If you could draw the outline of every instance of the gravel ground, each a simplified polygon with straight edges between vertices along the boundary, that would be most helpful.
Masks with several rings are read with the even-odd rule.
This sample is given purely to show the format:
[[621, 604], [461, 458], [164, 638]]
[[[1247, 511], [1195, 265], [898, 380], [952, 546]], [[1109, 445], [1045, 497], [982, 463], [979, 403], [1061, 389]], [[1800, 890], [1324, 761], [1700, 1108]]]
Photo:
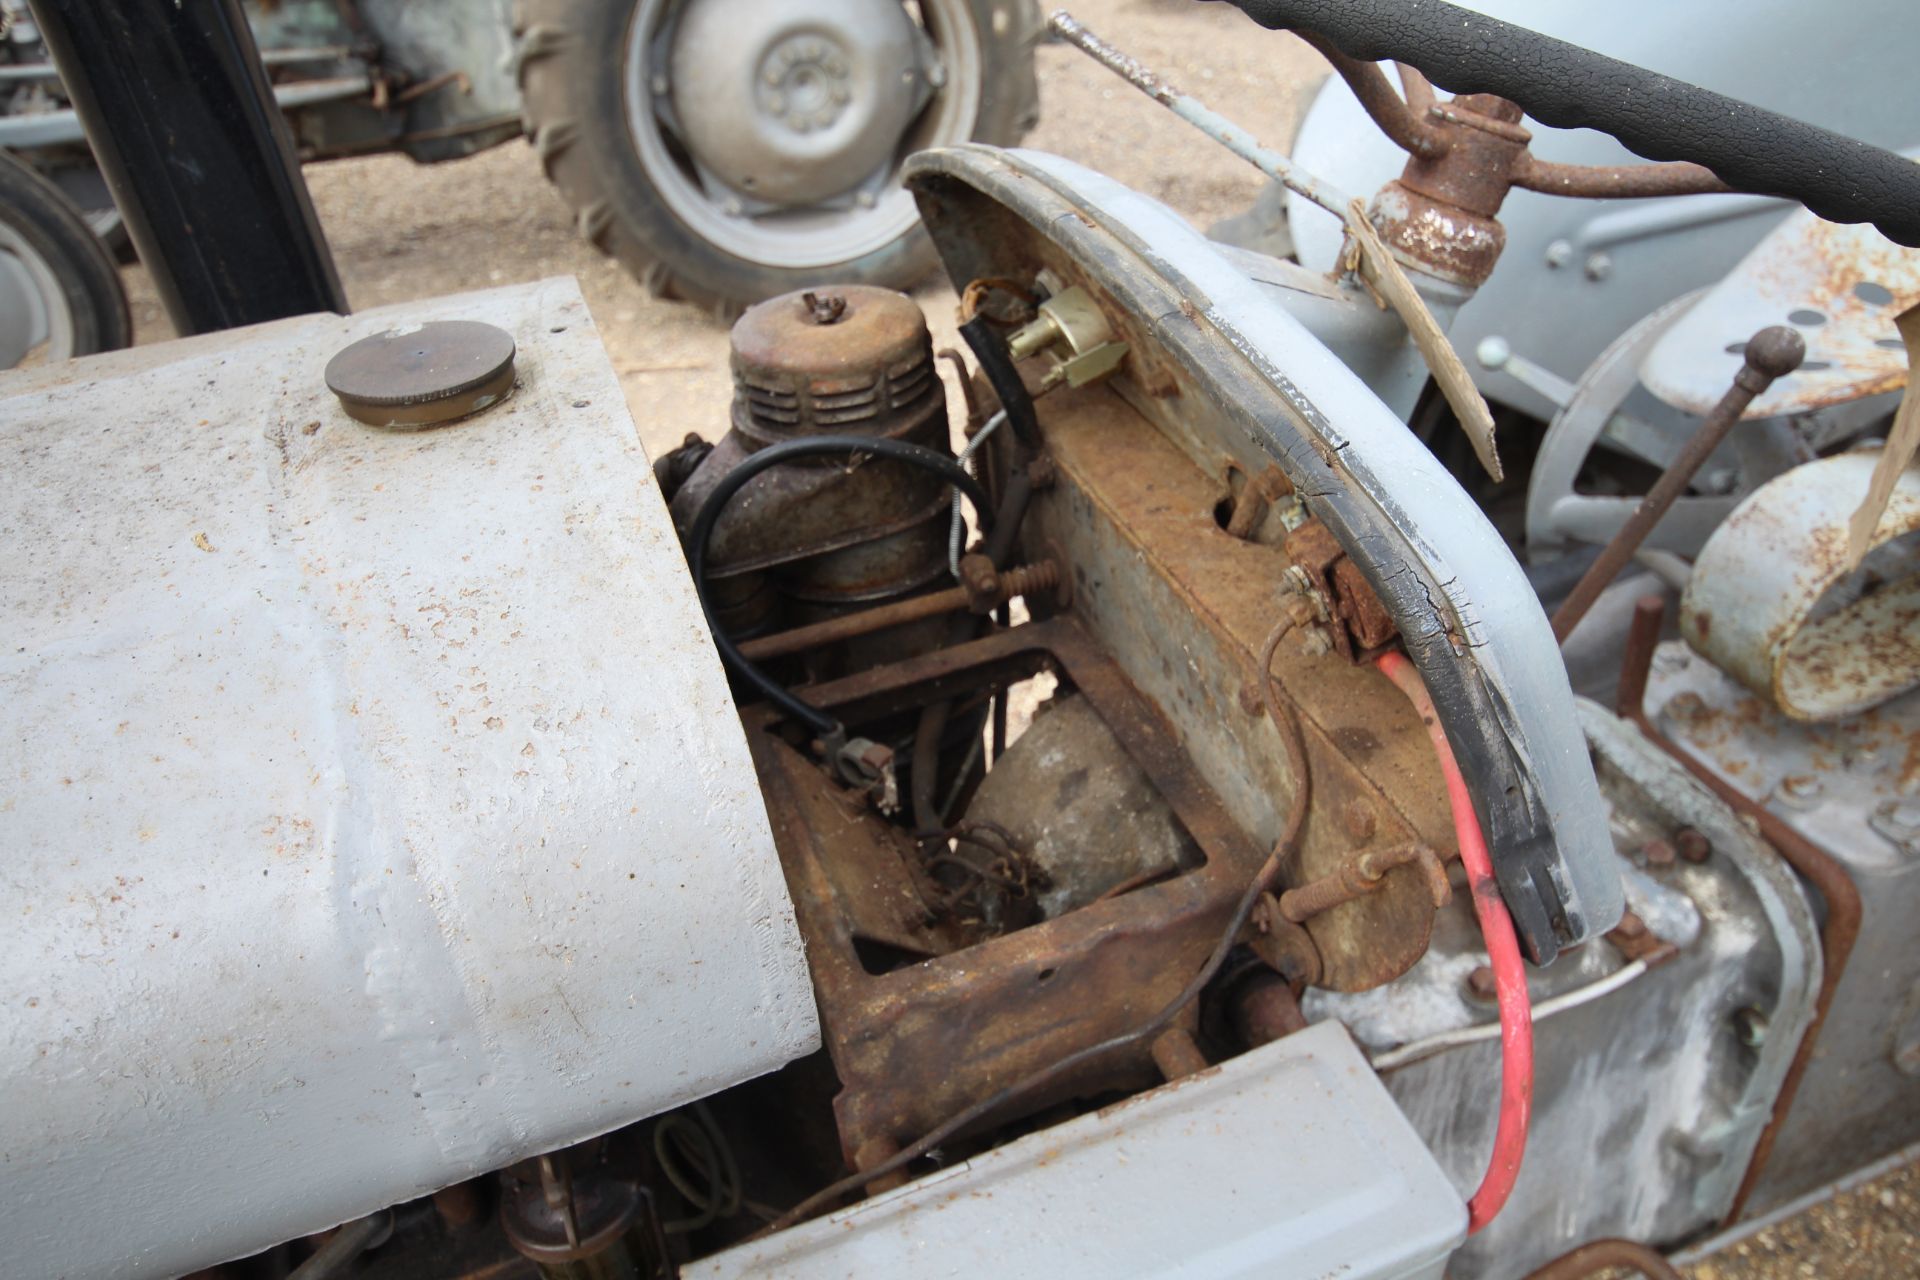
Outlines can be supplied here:
[[[357, 309], [563, 274], [578, 277], [609, 351], [648, 449], [673, 446], [690, 429], [715, 437], [724, 429], [728, 398], [725, 326], [691, 308], [650, 298], [632, 279], [576, 236], [568, 208], [545, 182], [529, 148], [515, 142], [463, 161], [425, 168], [393, 155], [309, 167], [307, 179], [352, 305]], [[1051, 45], [1038, 51], [1043, 120], [1026, 145], [1069, 157], [1166, 202], [1201, 227], [1244, 208], [1263, 185], [1259, 175], [1069, 48]], [[1197, 5], [1185, 0], [1075, 0], [1074, 11], [1092, 28], [1279, 148], [1288, 144], [1299, 115], [1327, 69], [1317, 56], [1293, 38], [1262, 32], [1226, 6]], [[1909, 1166], [1790, 1219], [1688, 1269], [1697, 1280], [1881, 1280], [1920, 1276], [1920, 1166]], [[138, 342], [165, 339], [172, 331], [142, 270], [126, 268]], [[935, 325], [936, 341], [952, 341], [953, 299], [947, 288], [929, 284], [917, 294]]]
[[1920, 1275], [1920, 1164], [1910, 1164], [1762, 1231], [1687, 1269], [1687, 1274], [1697, 1280], [1903, 1280]]

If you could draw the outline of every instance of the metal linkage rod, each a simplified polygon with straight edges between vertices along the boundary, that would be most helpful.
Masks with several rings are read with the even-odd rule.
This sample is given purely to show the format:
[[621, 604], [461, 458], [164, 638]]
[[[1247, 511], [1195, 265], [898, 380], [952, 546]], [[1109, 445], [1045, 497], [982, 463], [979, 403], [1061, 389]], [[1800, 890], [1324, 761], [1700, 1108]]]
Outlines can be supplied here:
[[1065, 10], [1055, 10], [1047, 21], [1050, 29], [1146, 94], [1292, 191], [1326, 209], [1345, 221], [1352, 198], [1292, 164], [1287, 158], [1263, 146], [1246, 130], [1170, 84], [1154, 71], [1102, 40]]
[[1052, 561], [1044, 561], [998, 572], [983, 592], [962, 585], [741, 642], [740, 651], [749, 661], [762, 662], [937, 616], [964, 611], [986, 612], [996, 605], [1034, 593], [1055, 591], [1060, 581], [1059, 569]]
[[1695, 474], [1735, 426], [1749, 405], [1777, 379], [1798, 368], [1805, 356], [1805, 342], [1796, 331], [1785, 326], [1771, 326], [1756, 333], [1746, 346], [1744, 363], [1731, 386], [1558, 609], [1551, 620], [1555, 640], [1563, 645], [1606, 587], [1635, 554], [1650, 533], [1685, 490]]

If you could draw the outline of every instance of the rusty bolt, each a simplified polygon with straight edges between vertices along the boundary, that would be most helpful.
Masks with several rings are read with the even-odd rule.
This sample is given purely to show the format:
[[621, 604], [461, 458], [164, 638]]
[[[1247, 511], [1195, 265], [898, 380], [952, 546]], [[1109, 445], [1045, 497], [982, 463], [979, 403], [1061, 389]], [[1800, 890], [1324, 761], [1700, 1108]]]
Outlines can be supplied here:
[[1260, 717], [1264, 712], [1264, 699], [1259, 687], [1251, 680], [1240, 685], [1237, 694], [1237, 702], [1242, 712], [1251, 717]]
[[1697, 864], [1705, 863], [1711, 855], [1712, 845], [1708, 837], [1694, 827], [1683, 827], [1675, 833], [1674, 842], [1679, 856], [1690, 863]]
[[1482, 965], [1474, 968], [1469, 974], [1466, 981], [1466, 991], [1471, 998], [1481, 1001], [1491, 1001], [1497, 998], [1498, 986], [1494, 973], [1490, 966]]
[[1001, 584], [998, 572], [992, 560], [987, 555], [972, 553], [961, 558], [959, 565], [961, 584], [967, 593], [970, 612], [983, 615], [991, 612], [1001, 602]]
[[1296, 627], [1304, 630], [1311, 627], [1319, 618], [1319, 613], [1310, 597], [1305, 594], [1289, 594], [1282, 603], [1283, 609]]
[[1365, 842], [1375, 835], [1377, 828], [1377, 819], [1371, 807], [1362, 800], [1355, 798], [1347, 801], [1341, 810], [1341, 820], [1346, 833], [1357, 842]]
[[1043, 453], [1032, 458], [1027, 465], [1027, 472], [1031, 488], [1036, 491], [1044, 491], [1052, 488], [1057, 481], [1057, 467], [1051, 456]]
[[1333, 643], [1323, 628], [1316, 626], [1304, 629], [1299, 647], [1301, 651], [1311, 656], [1323, 655], [1332, 651]]
[[1656, 838], [1646, 841], [1641, 850], [1647, 865], [1653, 867], [1667, 867], [1673, 865], [1677, 857], [1675, 846], [1664, 838]]
[[817, 294], [810, 291], [802, 294], [802, 301], [812, 322], [819, 325], [830, 325], [836, 323], [843, 318], [847, 305], [845, 297], [837, 294]]
[[1625, 939], [1637, 939], [1647, 934], [1647, 928], [1645, 924], [1635, 913], [1628, 911], [1623, 915], [1613, 931]]

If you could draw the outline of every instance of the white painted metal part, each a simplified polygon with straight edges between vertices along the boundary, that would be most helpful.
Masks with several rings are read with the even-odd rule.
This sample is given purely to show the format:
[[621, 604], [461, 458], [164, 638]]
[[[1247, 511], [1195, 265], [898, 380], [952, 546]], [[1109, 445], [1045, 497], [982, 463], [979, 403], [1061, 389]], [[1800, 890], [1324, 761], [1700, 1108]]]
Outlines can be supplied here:
[[[0, 436], [10, 480], [0, 501], [0, 603], [7, 637], [0, 675], [9, 724], [0, 792], [0, 962], [9, 990], [0, 1012], [0, 1274], [165, 1276], [252, 1251], [609, 1129], [783, 1065], [819, 1043], [807, 968], [742, 733], [663, 504], [577, 286], [558, 280], [341, 317], [314, 316], [0, 377]], [[519, 345], [517, 390], [477, 417], [428, 431], [387, 432], [349, 420], [322, 385], [321, 368], [346, 343], [396, 325], [457, 317], [504, 327]]]
[[1730, 274], [1713, 286], [1648, 352], [1639, 372], [1646, 387], [1663, 401], [1700, 417], [1710, 413], [1743, 361], [1744, 343], [1766, 325], [1792, 325], [1805, 340], [1808, 355], [1798, 370], [1777, 380], [1742, 415], [1749, 420], [1795, 414], [1904, 388], [1908, 357], [1893, 320], [1920, 301], [1920, 251], [1895, 245], [1869, 226], [1833, 224], [1799, 209], [1755, 247]]
[[1847, 552], [1847, 522], [1869, 488], [1878, 453], [1858, 450], [1806, 463], [1770, 481], [1741, 503], [1702, 548], [1681, 603], [1681, 633], [1690, 645], [1787, 715], [1802, 721], [1825, 721], [1853, 715], [1920, 684], [1920, 513], [1920, 469], [1900, 472], [1861, 569], [1852, 569]]
[[837, 1213], [684, 1267], [684, 1280], [778, 1276], [788, 1280], [857, 1276], [970, 1277], [1195, 1277], [1276, 1280], [1440, 1280], [1450, 1254], [1465, 1239], [1466, 1208], [1343, 1028], [1331, 1022], [1314, 1026], [1196, 1075], [1034, 1134]]

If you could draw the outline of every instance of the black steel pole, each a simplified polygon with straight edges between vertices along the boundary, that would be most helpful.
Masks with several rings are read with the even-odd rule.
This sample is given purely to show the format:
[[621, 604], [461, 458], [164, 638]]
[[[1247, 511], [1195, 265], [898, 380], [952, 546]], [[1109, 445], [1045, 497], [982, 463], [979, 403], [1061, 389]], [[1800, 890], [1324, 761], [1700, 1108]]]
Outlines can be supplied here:
[[136, 247], [180, 333], [200, 333], [318, 311], [347, 312], [347, 302], [239, 0], [29, 0], [33, 14]]

